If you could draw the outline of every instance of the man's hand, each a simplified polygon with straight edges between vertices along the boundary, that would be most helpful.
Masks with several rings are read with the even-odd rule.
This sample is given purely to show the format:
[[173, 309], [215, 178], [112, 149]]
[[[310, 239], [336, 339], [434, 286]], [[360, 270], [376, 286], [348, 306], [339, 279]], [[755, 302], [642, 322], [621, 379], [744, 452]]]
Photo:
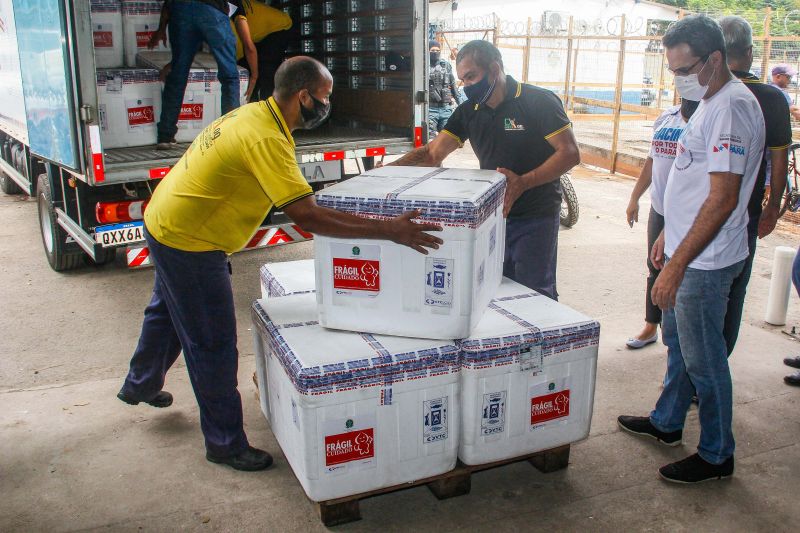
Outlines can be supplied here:
[[630, 227], [632, 228], [635, 222], [638, 222], [639, 208], [639, 203], [632, 198], [631, 199], [626, 209], [626, 220]]
[[674, 307], [678, 290], [682, 282], [685, 272], [685, 268], [681, 266], [675, 261], [671, 261], [665, 265], [657, 278], [652, 290], [651, 295], [653, 303], [663, 310], [669, 309]]
[[505, 175], [507, 180], [504, 201], [503, 216], [507, 217], [513, 205], [516, 201], [527, 189], [525, 186], [524, 180], [521, 176], [510, 170], [505, 168], [497, 168], [497, 171]]
[[654, 244], [650, 253], [650, 260], [653, 265], [656, 269], [660, 270], [664, 268], [664, 251], [665, 243], [664, 232], [662, 231], [661, 233], [654, 243]]
[[779, 217], [779, 209], [776, 207], [769, 204], [763, 209], [759, 222], [758, 229], [758, 238], [762, 239], [769, 235], [775, 228]]
[[388, 222], [390, 239], [395, 243], [407, 246], [427, 256], [428, 252], [425, 248], [438, 249], [443, 242], [440, 238], [424, 233], [427, 231], [442, 231], [442, 227], [436, 224], [426, 223], [416, 223], [412, 221], [421, 215], [420, 210], [413, 210], [405, 213], [389, 221]]
[[159, 28], [153, 32], [147, 44], [147, 48], [151, 50], [158, 46], [160, 40], [165, 47], [167, 38], [166, 29]]

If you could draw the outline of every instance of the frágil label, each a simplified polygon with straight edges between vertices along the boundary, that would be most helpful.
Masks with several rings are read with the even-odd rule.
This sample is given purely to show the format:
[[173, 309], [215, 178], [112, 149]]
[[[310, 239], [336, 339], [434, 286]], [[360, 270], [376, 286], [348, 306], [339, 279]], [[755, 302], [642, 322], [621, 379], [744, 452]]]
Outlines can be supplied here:
[[374, 245], [366, 245], [362, 246], [339, 243], [331, 243], [333, 290], [338, 294], [359, 294], [373, 296], [380, 292], [381, 276], [380, 246]]
[[135, 129], [139, 127], [151, 125], [155, 123], [154, 116], [154, 111], [152, 99], [140, 99], [127, 102], [127, 107], [128, 125], [130, 129]]
[[373, 428], [369, 428], [335, 435], [325, 436], [325, 462], [326, 466], [331, 466], [373, 458], [375, 454], [374, 445], [374, 435]]
[[568, 380], [564, 378], [544, 381], [530, 387], [529, 391], [530, 421], [530, 428], [533, 430], [546, 424], [561, 422], [568, 418], [570, 414], [570, 390]]

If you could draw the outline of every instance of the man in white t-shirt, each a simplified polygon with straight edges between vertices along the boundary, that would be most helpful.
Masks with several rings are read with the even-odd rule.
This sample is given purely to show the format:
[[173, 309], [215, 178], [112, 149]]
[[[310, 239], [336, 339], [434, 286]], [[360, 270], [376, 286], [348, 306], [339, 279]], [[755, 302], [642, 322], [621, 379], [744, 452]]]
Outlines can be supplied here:
[[726, 63], [725, 42], [720, 26], [706, 15], [693, 15], [680, 20], [670, 27], [663, 39], [670, 70], [674, 73], [676, 88], [682, 97], [701, 102], [679, 138], [678, 152], [669, 176], [664, 196], [665, 230], [652, 250], [651, 259], [656, 266], [664, 265], [652, 291], [653, 302], [663, 310], [662, 336], [668, 351], [668, 365], [663, 392], [649, 417], [619, 416], [618, 423], [626, 431], [655, 438], [665, 444], [677, 447], [681, 442], [685, 418], [695, 392], [698, 397], [701, 432], [698, 452], [685, 459], [662, 467], [659, 472], [664, 480], [682, 483], [693, 483], [732, 476], [734, 468], [734, 440], [732, 430], [732, 387], [723, 328], [731, 284], [741, 271], [749, 252], [747, 239], [748, 205], [763, 154], [765, 135], [764, 119], [757, 100], [741, 81], [733, 76]]

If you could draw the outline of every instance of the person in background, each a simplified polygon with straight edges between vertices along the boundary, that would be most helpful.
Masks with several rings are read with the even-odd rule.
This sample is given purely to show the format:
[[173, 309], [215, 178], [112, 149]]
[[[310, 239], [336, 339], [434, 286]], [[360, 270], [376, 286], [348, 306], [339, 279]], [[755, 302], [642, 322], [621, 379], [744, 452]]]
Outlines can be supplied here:
[[678, 140], [689, 119], [697, 108], [700, 102], [683, 99], [679, 106], [673, 106], [662, 113], [653, 124], [653, 133], [649, 155], [632, 192], [626, 212], [626, 219], [631, 227], [639, 220], [639, 199], [650, 186], [651, 196], [651, 206], [648, 217], [647, 234], [648, 239], [647, 252], [647, 263], [649, 274], [647, 278], [645, 310], [645, 326], [638, 336], [628, 339], [626, 345], [632, 349], [638, 349], [658, 341], [658, 326], [661, 322], [661, 309], [652, 302], [651, 292], [659, 272], [650, 259], [650, 251], [664, 228], [663, 196], [669, 174], [677, 152]]
[[453, 109], [456, 104], [456, 80], [450, 63], [441, 57], [441, 47], [439, 41], [429, 41], [430, 64], [429, 79], [429, 140], [433, 139], [446, 125], [453, 113]]
[[662, 393], [649, 416], [618, 416], [620, 429], [672, 446], [681, 445], [687, 413], [695, 393], [699, 400], [700, 440], [695, 454], [660, 468], [658, 473], [666, 481], [685, 484], [729, 477], [734, 473], [733, 399], [732, 384], [723, 329], [731, 285], [742, 270], [749, 253], [747, 239], [748, 205], [763, 157], [765, 133], [764, 119], [757, 100], [741, 81], [734, 77], [727, 66], [724, 35], [718, 23], [704, 15], [692, 15], [677, 21], [668, 29], [663, 39], [667, 60], [680, 97], [701, 102], [679, 139], [677, 153], [664, 193], [665, 229], [651, 251], [652, 264], [662, 269], [652, 289], [653, 302], [662, 309], [662, 338], [668, 349], [667, 372]]
[[[248, 101], [266, 100], [273, 94], [275, 73], [285, 58], [287, 48], [294, 37], [292, 18], [283, 11], [267, 5], [263, 0], [251, 0], [243, 3], [241, 12], [245, 19], [249, 37], [244, 38], [242, 29], [238, 28], [238, 19], [232, 22], [237, 25], [236, 57], [240, 65], [249, 69], [251, 80], [254, 90], [248, 92]], [[258, 82], [252, 81], [254, 71]], [[255, 42], [252, 51], [247, 50]]]
[[[738, 16], [723, 17], [719, 22], [725, 38], [727, 63], [734, 76], [742, 81], [757, 99], [764, 119], [766, 131], [766, 148], [748, 204], [749, 222], [747, 228], [747, 234], [749, 254], [741, 273], [735, 278], [731, 286], [723, 333], [726, 341], [728, 356], [733, 352], [739, 333], [747, 287], [750, 278], [758, 240], [770, 234], [776, 226], [788, 172], [788, 151], [792, 141], [792, 132], [787, 102], [779, 89], [762, 83], [750, 71], [753, 60], [752, 28], [746, 20]], [[772, 181], [769, 198], [764, 208], [765, 185]]]
[[425, 232], [442, 230], [439, 225], [413, 222], [420, 212], [411, 211], [389, 220], [370, 220], [316, 205], [312, 189], [297, 165], [292, 131], [317, 127], [329, 116], [333, 81], [330, 73], [319, 61], [302, 56], [285, 61], [276, 73], [274, 97], [246, 105], [227, 114], [210, 124], [157, 186], [144, 215], [144, 233], [155, 269], [154, 288], [145, 316], [139, 341], [130, 363], [130, 369], [117, 398], [133, 406], [143, 402], [156, 407], [169, 407], [174, 397], [163, 389], [166, 373], [182, 351], [199, 408], [208, 461], [247, 471], [267, 469], [273, 461], [268, 453], [250, 446], [244, 431], [241, 399], [237, 387], [238, 359], [235, 310], [228, 256], [243, 248], [273, 206], [280, 209], [307, 232], [346, 238], [387, 239], [426, 254], [426, 248], [437, 249], [443, 240]]
[[[800, 248], [794, 259], [792, 271], [792, 281], [795, 288], [800, 296]], [[784, 382], [789, 385], [796, 386], [800, 386], [800, 370], [784, 377]], [[800, 369], [800, 355], [795, 357], [785, 358], [783, 362], [786, 365], [796, 369]]]
[[415, 166], [440, 166], [444, 159], [468, 140], [478, 158], [481, 169], [497, 170], [507, 176], [503, 213], [507, 219], [504, 270], [503, 275], [557, 301], [558, 296], [556, 279], [558, 240], [562, 196], [560, 177], [580, 162], [580, 154], [570, 123], [559, 97], [549, 90], [521, 83], [504, 73], [502, 56], [494, 44], [481, 40], [473, 40], [463, 46], [458, 53], [456, 69], [464, 85], [468, 103], [457, 107], [444, 130], [431, 142], [408, 153], [391, 164]]
[[797, 73], [796, 69], [787, 64], [779, 64], [771, 69], [771, 85], [781, 90], [789, 107], [791, 115], [795, 120], [800, 120], [800, 108], [793, 101], [789, 93], [788, 88], [791, 83], [792, 79]]
[[157, 149], [166, 150], [173, 148], [176, 143], [177, 124], [192, 62], [203, 41], [207, 44], [217, 63], [218, 77], [221, 84], [221, 111], [223, 115], [240, 105], [239, 73], [236, 62], [236, 45], [229, 18], [230, 8], [241, 9], [240, 0], [169, 0], [164, 3], [159, 27], [151, 38], [151, 42], [165, 41], [168, 24], [172, 59], [163, 89], [161, 117], [157, 125]]

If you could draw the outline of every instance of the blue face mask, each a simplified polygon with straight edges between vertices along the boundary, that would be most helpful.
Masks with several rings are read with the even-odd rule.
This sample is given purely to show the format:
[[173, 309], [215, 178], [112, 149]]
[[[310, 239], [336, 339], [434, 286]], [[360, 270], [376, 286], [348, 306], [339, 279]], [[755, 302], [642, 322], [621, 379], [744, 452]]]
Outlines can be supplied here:
[[488, 80], [488, 74], [485, 74], [481, 80], [469, 86], [465, 86], [464, 89], [465, 94], [469, 100], [477, 104], [482, 104], [490, 98], [494, 90], [496, 83], [496, 79], [490, 84]]

